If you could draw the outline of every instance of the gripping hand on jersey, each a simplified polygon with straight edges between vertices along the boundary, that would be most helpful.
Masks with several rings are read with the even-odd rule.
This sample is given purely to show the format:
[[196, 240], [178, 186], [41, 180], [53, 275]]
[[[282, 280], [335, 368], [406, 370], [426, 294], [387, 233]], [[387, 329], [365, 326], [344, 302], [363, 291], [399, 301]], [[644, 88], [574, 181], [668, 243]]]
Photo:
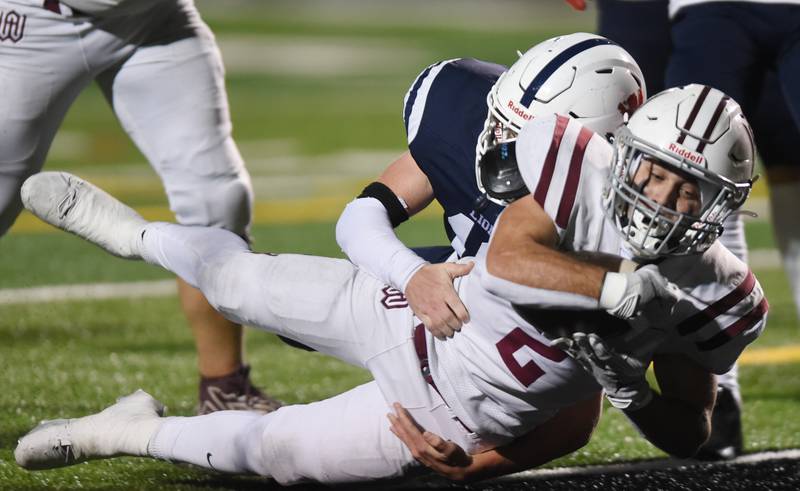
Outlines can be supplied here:
[[468, 274], [475, 263], [441, 263], [439, 264], [428, 264], [419, 269], [408, 282], [404, 293], [412, 310], [431, 333], [439, 339], [451, 337], [460, 330], [462, 325], [469, 321], [469, 315], [466, 308], [454, 288], [453, 283], [455, 278]]
[[628, 273], [616, 273], [612, 272], [606, 273], [603, 284], [599, 301], [601, 307], [614, 316], [624, 319], [628, 319], [637, 315], [642, 307], [652, 300], [656, 299], [669, 304], [673, 304], [677, 301], [679, 290], [677, 286], [667, 280], [660, 272], [657, 265], [644, 265], [635, 271]]
[[391, 424], [390, 429], [408, 448], [415, 459], [425, 466], [443, 476], [455, 480], [460, 480], [464, 478], [467, 470], [473, 461], [472, 457], [454, 442], [444, 439], [438, 435], [422, 428], [413, 418], [409, 412], [398, 403], [393, 403], [394, 414], [387, 414]]
[[647, 365], [635, 357], [616, 351], [611, 347], [600, 337], [593, 333], [587, 334], [578, 332], [569, 337], [559, 338], [553, 341], [553, 345], [565, 351], [579, 364], [594, 377], [597, 382], [603, 387], [607, 398], [613, 406], [620, 409], [633, 410], [639, 409], [649, 403], [652, 398], [652, 391], [645, 377]]

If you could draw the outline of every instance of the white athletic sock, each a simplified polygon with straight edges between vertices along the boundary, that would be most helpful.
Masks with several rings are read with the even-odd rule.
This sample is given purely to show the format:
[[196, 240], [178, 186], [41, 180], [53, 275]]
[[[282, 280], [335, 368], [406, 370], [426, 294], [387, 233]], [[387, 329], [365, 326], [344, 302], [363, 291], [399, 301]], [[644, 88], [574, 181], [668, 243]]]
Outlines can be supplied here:
[[194, 226], [185, 226], [162, 222], [153, 222], [145, 226], [142, 232], [141, 256], [146, 262], [162, 267], [174, 273], [192, 286], [199, 287], [199, 280], [198, 275], [205, 264], [221, 255], [242, 251], [249, 251], [249, 246], [242, 238], [231, 232], [223, 229], [217, 228]]
[[778, 183], [770, 183], [770, 200], [773, 226], [782, 258], [784, 268], [792, 290], [794, 302], [800, 320], [800, 213], [795, 209], [800, 191], [800, 181], [796, 182]]
[[268, 476], [268, 463], [263, 455], [262, 439], [265, 429], [274, 413], [262, 414], [245, 411], [221, 411], [206, 415], [190, 417], [168, 417], [162, 419], [162, 423], [154, 437], [150, 441], [147, 454], [158, 459], [188, 463], [219, 471], [235, 473], [252, 473]]

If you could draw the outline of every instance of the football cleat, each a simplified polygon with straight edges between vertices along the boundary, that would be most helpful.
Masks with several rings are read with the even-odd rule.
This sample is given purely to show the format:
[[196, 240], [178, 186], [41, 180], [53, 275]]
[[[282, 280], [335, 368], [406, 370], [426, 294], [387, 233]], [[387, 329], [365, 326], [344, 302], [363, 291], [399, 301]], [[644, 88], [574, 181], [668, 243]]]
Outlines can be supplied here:
[[720, 385], [718, 389], [715, 405], [713, 410], [711, 423], [712, 425], [711, 434], [708, 440], [700, 449], [694, 458], [701, 460], [728, 460], [739, 456], [743, 450], [743, 441], [741, 419], [741, 408], [732, 391]]
[[22, 184], [21, 195], [24, 206], [43, 221], [92, 242], [115, 256], [131, 259], [140, 259], [140, 236], [142, 228], [148, 223], [134, 210], [90, 183], [66, 172], [41, 172], [30, 177]]
[[95, 414], [79, 418], [44, 421], [20, 439], [14, 453], [17, 464], [25, 469], [32, 470], [48, 469], [72, 465], [92, 459], [105, 458], [121, 455], [146, 456], [149, 441], [159, 427], [165, 411], [164, 405], [142, 390], [138, 390], [132, 394], [121, 398], [113, 405]]
[[283, 406], [282, 402], [265, 394], [253, 385], [249, 377], [250, 366], [244, 365], [230, 375], [219, 377], [201, 377], [199, 389], [199, 403], [198, 414], [202, 415], [223, 410], [240, 410], [267, 413], [274, 411]]

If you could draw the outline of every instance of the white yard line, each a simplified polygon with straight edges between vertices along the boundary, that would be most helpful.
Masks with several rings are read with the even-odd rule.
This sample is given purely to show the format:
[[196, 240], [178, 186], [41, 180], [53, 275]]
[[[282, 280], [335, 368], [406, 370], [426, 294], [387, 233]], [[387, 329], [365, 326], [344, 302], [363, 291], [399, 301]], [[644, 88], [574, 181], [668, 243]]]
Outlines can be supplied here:
[[13, 289], [0, 289], [0, 305], [75, 300], [84, 300], [126, 298], [159, 297], [174, 295], [178, 292], [174, 278], [169, 280], [147, 281], [115, 283], [74, 284]]

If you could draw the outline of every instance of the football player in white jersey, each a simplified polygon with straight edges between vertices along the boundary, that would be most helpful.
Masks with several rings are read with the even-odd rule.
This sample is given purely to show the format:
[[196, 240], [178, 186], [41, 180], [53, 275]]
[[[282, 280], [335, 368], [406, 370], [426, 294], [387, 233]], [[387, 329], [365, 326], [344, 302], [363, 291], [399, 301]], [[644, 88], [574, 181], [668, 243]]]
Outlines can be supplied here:
[[[551, 337], [563, 336], [555, 342], [594, 374], [614, 406], [620, 407], [652, 443], [671, 454], [690, 457], [708, 436], [715, 393], [715, 374], [726, 373], [746, 344], [763, 330], [768, 304], [750, 269], [716, 240], [728, 215], [740, 207], [750, 190], [753, 161], [752, 133], [738, 105], [720, 91], [698, 84], [662, 91], [645, 103], [617, 133], [614, 147], [565, 116], [554, 116], [530, 122], [511, 145], [530, 194], [510, 204], [499, 219], [485, 261], [480, 263], [477, 272], [491, 292], [510, 300], [535, 323], [537, 318]], [[635, 303], [652, 288], [635, 276], [617, 274], [576, 259], [576, 252], [601, 251], [628, 258], [624, 268], [637, 267], [636, 275], [654, 267], [679, 288], [676, 303], [653, 302], [643, 307]], [[625, 325], [613, 327], [614, 322], [570, 316], [564, 320], [519, 306], [541, 303], [542, 289], [585, 296], [589, 307], [597, 296], [613, 315], [628, 318]], [[394, 423], [398, 434], [433, 468], [445, 474], [455, 470], [442, 462], [460, 451], [431, 433], [425, 439], [406, 414]], [[662, 392], [655, 396], [643, 376], [651, 361]], [[600, 326], [622, 333], [607, 340], [590, 331]]]
[[[211, 31], [203, 22], [192, 0], [0, 0], [0, 88], [0, 128], [0, 237], [7, 232], [22, 208], [18, 193], [24, 179], [41, 170], [54, 137], [68, 109], [83, 89], [96, 80], [125, 130], [162, 179], [171, 207], [179, 223], [222, 227], [247, 238], [253, 201], [251, 180], [233, 140], [220, 54]], [[181, 303], [196, 340], [200, 376], [200, 412], [238, 408], [270, 410], [278, 404], [250, 384], [247, 366], [242, 363], [242, 331], [213, 310], [199, 291], [178, 281]]]
[[[191, 417], [163, 417], [163, 406], [141, 390], [94, 416], [44, 422], [21, 439], [14, 453], [18, 464], [29, 469], [58, 467], [96, 458], [136, 455], [190, 463], [222, 471], [258, 473], [285, 484], [306, 481], [336, 483], [405, 476], [420, 468], [411, 451], [392, 435], [384, 414], [397, 401], [417, 423], [466, 450], [462, 478], [481, 477], [528, 468], [566, 450], [559, 431], [571, 436], [574, 425], [592, 425], [592, 410], [567, 419], [561, 412], [596, 403], [596, 391], [603, 387], [610, 401], [625, 412], [651, 442], [673, 455], [691, 456], [708, 436], [710, 412], [714, 402], [714, 374], [727, 369], [763, 329], [768, 305], [751, 271], [716, 241], [723, 218], [743, 204], [752, 184], [752, 137], [737, 104], [717, 91], [699, 85], [670, 90], [648, 101], [617, 134], [615, 147], [566, 116], [539, 117], [523, 128], [518, 142], [500, 142], [516, 156], [530, 193], [504, 210], [487, 250], [479, 251], [474, 272], [456, 279], [455, 290], [472, 315], [461, 331], [451, 338], [436, 339], [413, 314], [401, 293], [342, 259], [253, 253], [239, 236], [221, 229], [146, 222], [135, 211], [88, 183], [67, 173], [42, 173], [28, 179], [21, 190], [25, 206], [45, 221], [93, 242], [113, 254], [160, 265], [202, 290], [215, 308], [232, 320], [274, 332], [371, 371], [376, 380], [324, 401], [283, 407], [266, 415], [234, 411]], [[587, 313], [580, 331], [559, 332], [561, 327], [540, 317], [560, 307]], [[656, 393], [645, 380], [645, 369], [652, 361], [662, 392]]]

